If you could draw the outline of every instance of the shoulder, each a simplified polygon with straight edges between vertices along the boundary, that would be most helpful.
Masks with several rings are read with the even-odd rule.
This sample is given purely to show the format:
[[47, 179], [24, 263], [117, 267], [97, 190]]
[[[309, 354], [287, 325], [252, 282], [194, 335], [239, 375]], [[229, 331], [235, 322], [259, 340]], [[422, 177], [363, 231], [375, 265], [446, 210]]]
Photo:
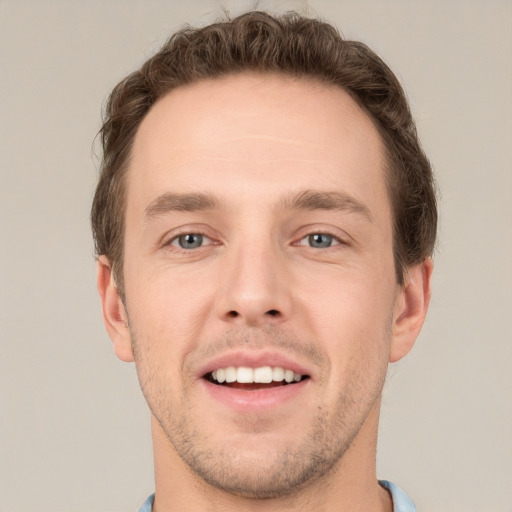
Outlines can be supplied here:
[[154, 500], [154, 494], [151, 494], [142, 505], [140, 508], [138, 512], [151, 512]]
[[401, 488], [391, 482], [384, 480], [379, 480], [379, 484], [384, 488], [388, 490], [392, 497], [393, 503], [393, 512], [416, 512], [416, 508], [413, 502]]
[[[401, 488], [391, 482], [380, 479], [379, 484], [390, 492], [393, 502], [394, 508], [394, 512], [416, 512], [416, 508], [413, 502]], [[154, 499], [154, 494], [152, 494], [145, 501], [140, 508], [138, 512], [151, 512]]]

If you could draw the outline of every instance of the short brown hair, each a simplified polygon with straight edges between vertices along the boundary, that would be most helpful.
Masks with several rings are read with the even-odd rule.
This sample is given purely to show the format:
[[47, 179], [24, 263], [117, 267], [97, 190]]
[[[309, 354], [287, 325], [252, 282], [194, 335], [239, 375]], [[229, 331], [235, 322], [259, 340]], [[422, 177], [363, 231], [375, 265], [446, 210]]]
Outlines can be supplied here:
[[99, 180], [93, 202], [91, 216], [96, 252], [109, 258], [120, 293], [124, 297], [122, 269], [125, 207], [126, 172], [135, 135], [142, 120], [158, 99], [177, 87], [210, 78], [217, 78], [242, 72], [279, 73], [290, 76], [311, 78], [340, 87], [347, 91], [371, 118], [377, 127], [387, 150], [386, 180], [393, 214], [393, 247], [397, 282], [402, 285], [407, 267], [422, 262], [432, 254], [436, 238], [437, 210], [432, 169], [421, 147], [404, 92], [396, 77], [384, 62], [364, 44], [344, 39], [334, 27], [320, 20], [307, 18], [291, 13], [275, 17], [263, 12], [255, 11], [201, 28], [186, 28], [173, 35], [156, 54], [116, 86], [110, 96], [105, 110], [104, 123], [100, 131], [103, 148], [103, 157]]

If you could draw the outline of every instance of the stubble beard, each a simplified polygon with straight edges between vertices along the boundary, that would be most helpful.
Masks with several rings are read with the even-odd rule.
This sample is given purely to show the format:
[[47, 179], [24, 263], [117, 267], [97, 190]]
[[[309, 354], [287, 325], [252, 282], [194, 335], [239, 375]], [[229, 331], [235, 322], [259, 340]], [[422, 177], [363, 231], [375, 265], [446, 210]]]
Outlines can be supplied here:
[[[362, 421], [355, 424], [348, 418], [340, 417], [331, 420], [320, 408], [309, 431], [301, 440], [293, 439], [288, 440], [281, 450], [274, 450], [270, 453], [262, 447], [261, 457], [236, 453], [232, 450], [213, 447], [205, 435], [193, 429], [190, 418], [184, 414], [177, 423], [169, 416], [163, 421], [158, 420], [174, 450], [191, 470], [204, 481], [212, 486], [225, 492], [249, 498], [265, 499], [285, 497], [299, 492], [329, 474], [346, 453], [362, 426]], [[342, 398], [340, 402], [349, 402]]]
[[[335, 407], [331, 410], [318, 406], [307, 430], [300, 438], [284, 440], [283, 447], [266, 452], [263, 446], [260, 455], [248, 454], [233, 449], [228, 439], [223, 447], [214, 445], [206, 431], [199, 429], [190, 406], [190, 396], [186, 388], [182, 390], [179, 405], [169, 403], [169, 396], [165, 391], [165, 383], [156, 381], [155, 375], [166, 375], [154, 366], [159, 364], [136, 349], [138, 345], [133, 337], [139, 381], [144, 395], [153, 415], [158, 422], [175, 452], [192, 472], [209, 485], [228, 493], [249, 498], [266, 499], [285, 497], [297, 493], [328, 475], [342, 459], [356, 437], [374, 405], [380, 398], [386, 371], [385, 366], [378, 375], [372, 375], [372, 382], [368, 383], [368, 375], [352, 375], [345, 389], [339, 396]], [[301, 413], [297, 410], [297, 417], [292, 421], [301, 421]]]

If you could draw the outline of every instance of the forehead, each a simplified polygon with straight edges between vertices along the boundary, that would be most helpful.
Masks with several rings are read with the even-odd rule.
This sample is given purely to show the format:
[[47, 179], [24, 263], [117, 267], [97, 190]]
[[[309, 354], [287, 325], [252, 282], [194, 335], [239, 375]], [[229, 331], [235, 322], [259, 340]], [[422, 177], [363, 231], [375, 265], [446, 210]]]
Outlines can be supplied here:
[[217, 79], [207, 80], [173, 90], [157, 102], [140, 125], [133, 145], [128, 178], [128, 208], [142, 209], [157, 196], [165, 192], [210, 192], [221, 197], [251, 198], [264, 190], [268, 196], [288, 188], [303, 189], [339, 189], [359, 197], [363, 191], [370, 204], [385, 195], [384, 176], [384, 148], [376, 127], [368, 116], [345, 91], [338, 87], [311, 80], [272, 75], [241, 74]]

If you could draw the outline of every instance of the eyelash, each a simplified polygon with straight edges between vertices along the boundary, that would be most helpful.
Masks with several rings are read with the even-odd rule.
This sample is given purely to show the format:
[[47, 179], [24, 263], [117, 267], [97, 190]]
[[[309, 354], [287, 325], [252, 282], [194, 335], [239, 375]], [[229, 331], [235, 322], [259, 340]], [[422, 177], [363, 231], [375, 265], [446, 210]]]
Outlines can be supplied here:
[[313, 249], [327, 249], [341, 245], [347, 245], [340, 238], [336, 236], [331, 233], [323, 231], [313, 231], [300, 239], [295, 245], [299, 245], [302, 246], [307, 244], [300, 243], [306, 240], [311, 244], [313, 237], [318, 236], [326, 237], [330, 238], [330, 243], [325, 247], [315, 247], [309, 244], [308, 246]]
[[[203, 247], [207, 245], [219, 245], [205, 234], [201, 232], [184, 232], [176, 235], [163, 245], [174, 248], [173, 250], [182, 252], [186, 254]], [[308, 246], [309, 248], [322, 250], [323, 249], [329, 249], [341, 245], [346, 245], [346, 243], [336, 236], [328, 232], [322, 231], [314, 231], [302, 237], [298, 242], [292, 244], [296, 246]], [[183, 237], [201, 237], [200, 244], [199, 246], [186, 248], [181, 246], [179, 243]], [[329, 237], [328, 246], [322, 247], [315, 247], [311, 245], [313, 236]], [[307, 240], [306, 244], [302, 242]]]
[[[195, 249], [199, 249], [205, 245], [204, 241], [211, 242], [206, 245], [209, 245], [213, 242], [212, 239], [205, 234], [201, 232], [184, 232], [178, 234], [173, 237], [167, 242], [166, 241], [165, 246], [172, 247], [173, 250], [182, 251], [186, 253], [189, 253]], [[201, 237], [201, 244], [197, 247], [188, 248], [182, 247], [179, 244], [180, 238], [189, 237]]]

